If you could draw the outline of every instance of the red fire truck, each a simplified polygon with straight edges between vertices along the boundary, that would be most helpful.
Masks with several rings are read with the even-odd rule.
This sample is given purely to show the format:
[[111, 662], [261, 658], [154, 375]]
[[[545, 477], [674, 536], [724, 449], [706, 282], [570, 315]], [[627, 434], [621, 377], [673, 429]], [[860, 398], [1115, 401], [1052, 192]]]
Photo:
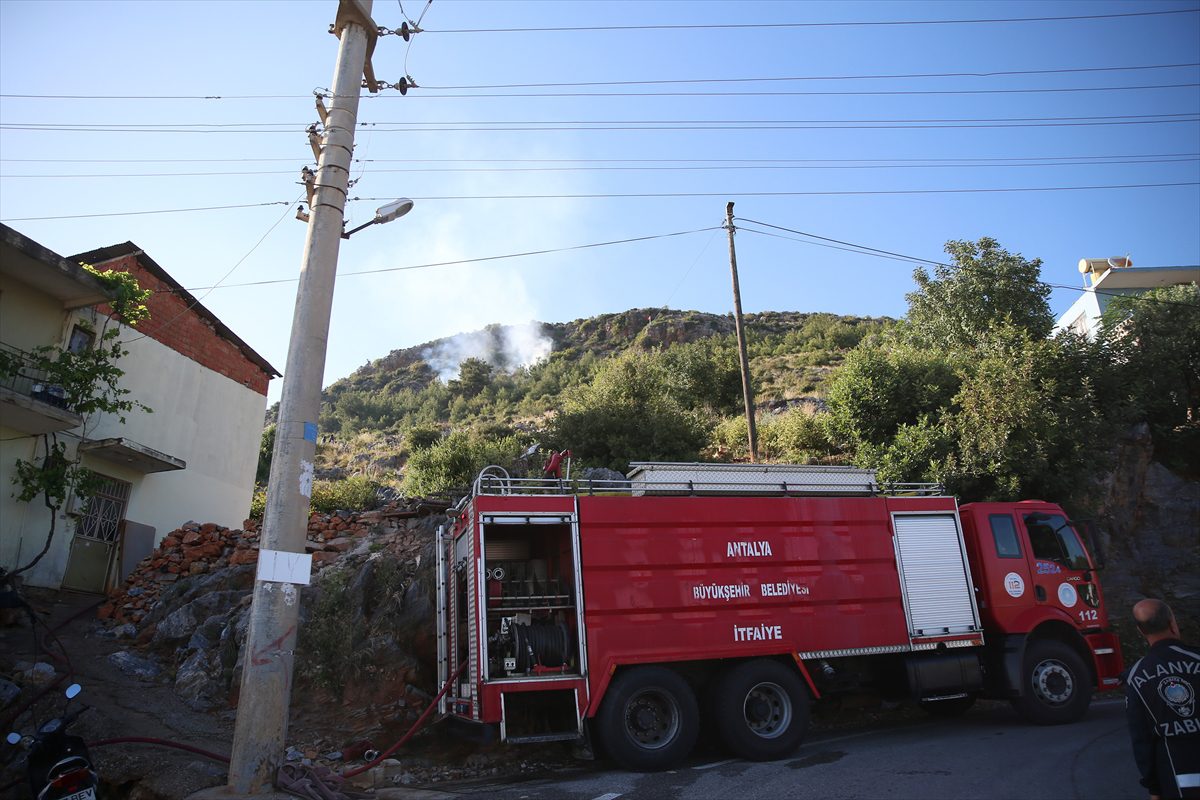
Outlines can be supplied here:
[[878, 485], [872, 471], [814, 466], [640, 463], [623, 482], [512, 478], [497, 466], [485, 469], [438, 535], [439, 670], [442, 684], [450, 683], [439, 710], [452, 718], [495, 727], [507, 741], [548, 741], [590, 736], [618, 763], [632, 769], [660, 769], [677, 763], [691, 751], [702, 725], [713, 725], [728, 749], [748, 759], [775, 759], [793, 752], [805, 735], [811, 701], [854, 687], [909, 695], [933, 713], [961, 713], [978, 697], [1005, 698], [1035, 724], [1066, 723], [1084, 715], [1094, 690], [1117, 686], [1122, 665], [1117, 637], [1111, 632], [1094, 564], [1075, 526], [1057, 505], [1041, 501], [959, 504], [932, 485]]

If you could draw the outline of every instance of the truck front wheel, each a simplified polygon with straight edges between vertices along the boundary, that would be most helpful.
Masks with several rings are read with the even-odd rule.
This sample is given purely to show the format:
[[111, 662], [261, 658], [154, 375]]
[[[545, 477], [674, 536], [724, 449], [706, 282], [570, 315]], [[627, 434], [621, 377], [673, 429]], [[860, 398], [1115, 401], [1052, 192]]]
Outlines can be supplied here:
[[727, 673], [715, 684], [713, 706], [721, 738], [729, 749], [743, 758], [763, 761], [781, 758], [791, 754], [799, 745], [807, 729], [809, 718], [809, 698], [805, 687], [795, 671], [776, 661], [758, 660], [742, 663]]
[[662, 769], [675, 765], [689, 754], [697, 739], [699, 724], [698, 704], [690, 686], [678, 674], [667, 668], [648, 666], [629, 669], [614, 678], [597, 716], [597, 726], [600, 739], [609, 756], [625, 768], [642, 771]]
[[1034, 640], [1028, 644], [1023, 660], [1022, 695], [1012, 701], [1014, 706], [1026, 719], [1036, 724], [1047, 725], [1070, 723], [1083, 717], [1090, 702], [1093, 690], [1088, 670], [1081, 657], [1068, 645], [1058, 640]]

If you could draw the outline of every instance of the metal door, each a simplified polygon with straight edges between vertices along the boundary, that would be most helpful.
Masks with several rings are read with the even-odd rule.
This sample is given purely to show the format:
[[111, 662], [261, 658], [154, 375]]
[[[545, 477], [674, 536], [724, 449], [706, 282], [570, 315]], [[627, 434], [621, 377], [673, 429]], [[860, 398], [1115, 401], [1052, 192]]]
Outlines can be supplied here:
[[63, 588], [99, 593], [106, 591], [108, 577], [120, 540], [120, 533], [132, 487], [130, 483], [98, 474], [102, 482], [98, 491], [88, 500], [83, 513], [78, 520], [63, 581]]

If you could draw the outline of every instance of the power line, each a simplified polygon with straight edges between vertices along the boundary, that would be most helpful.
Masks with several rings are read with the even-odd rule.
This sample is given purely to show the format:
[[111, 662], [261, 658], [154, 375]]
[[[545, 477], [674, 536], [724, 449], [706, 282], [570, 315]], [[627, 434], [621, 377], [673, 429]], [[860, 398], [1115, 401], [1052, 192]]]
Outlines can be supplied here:
[[[1198, 157], [1200, 152], [1180, 153], [1132, 153], [1097, 155], [1012, 156], [1000, 157], [973, 156], [961, 157], [867, 159], [860, 158], [825, 159], [757, 158], [689, 159], [681, 158], [584, 159], [526, 158], [442, 158], [354, 159], [354, 162], [423, 164], [430, 163], [476, 164], [485, 163], [518, 164], [537, 163], [566, 164], [656, 164], [677, 163], [700, 164], [765, 164], [769, 163], [798, 164], [813, 164], [872, 163], [885, 165], [898, 163], [923, 162], [957, 165], [967, 162], [1053, 161], [1113, 159], [1142, 159]], [[209, 163], [278, 162], [297, 163], [293, 157], [165, 159], [70, 159], [6, 158], [0, 157], [0, 162], [19, 163], [77, 163], [86, 164], [121, 163]]]
[[[525, 98], [626, 97], [707, 97], [822, 96], [959, 95], [1068, 93], [1194, 88], [1200, 83], [1165, 83], [1159, 84], [1121, 86], [987, 89], [893, 90], [823, 91], [745, 91], [649, 92], [508, 92], [483, 94], [465, 93], [439, 95], [413, 92], [402, 97], [407, 100], [484, 99]], [[301, 99], [305, 95], [244, 95], [232, 96], [210, 95], [62, 95], [0, 94], [0, 99], [93, 100], [230, 100]], [[398, 99], [401, 95], [381, 94], [363, 99]]]
[[666, 85], [820, 81], [912, 79], [947, 78], [982, 78], [1027, 75], [1069, 74], [1123, 71], [1137, 71], [1199, 67], [1200, 62], [1173, 64], [1127, 66], [964, 72], [806, 76], [791, 76], [638, 80], [617, 80], [573, 82], [489, 84], [439, 86], [424, 84], [419, 88], [427, 90], [465, 90], [543, 88], [559, 88], [603, 86]]
[[[815, 191], [747, 191], [697, 192], [547, 194], [413, 196], [413, 201], [522, 200], [629, 199], [646, 199], [700, 197], [752, 197], [859, 196], [1043, 192], [1162, 188], [1200, 186], [1200, 181], [1037, 187], [869, 190]], [[36, 221], [138, 215], [247, 208], [277, 205], [289, 205], [291, 201], [272, 201], [259, 203], [175, 209], [149, 210], [35, 217], [5, 218], [1, 222]], [[384, 202], [394, 200], [394, 197], [354, 197], [347, 200]]]
[[[1200, 111], [1166, 113], [1074, 116], [1009, 117], [966, 118], [962, 117], [940, 118], [921, 117], [857, 119], [670, 119], [516, 120], [474, 120], [372, 121], [360, 122], [359, 127], [376, 127], [388, 125], [406, 126], [402, 129], [424, 130], [429, 126], [502, 126], [525, 125], [565, 126], [570, 125], [591, 126], [595, 125], [634, 126], [668, 125], [673, 126], [729, 125], [734, 126], [777, 125], [826, 125], [845, 124], [871, 126], [888, 124], [1015, 123], [1080, 122], [1174, 119], [1200, 116]], [[158, 132], [165, 128], [213, 132], [229, 129], [268, 128], [291, 133], [304, 127], [305, 123], [264, 122], [216, 123], [67, 123], [25, 121], [0, 124], [0, 128], [52, 130], [65, 130], [137, 132]]]
[[[596, 248], [682, 236], [714, 230], [718, 230], [722, 226], [711, 226], [705, 228], [592, 243], [556, 248], [551, 248], [498, 255], [414, 265], [345, 272], [340, 272], [339, 277], [355, 275], [364, 275], [416, 270], [447, 266], [468, 264]], [[296, 282], [299, 278], [286, 278], [209, 287], [200, 287], [188, 291], [198, 291], [204, 289], [244, 287]]]
[[6, 218], [0, 221], [7, 222], [52, 220], [126, 216], [173, 213], [250, 208], [278, 205], [290, 205], [291, 201], [271, 201], [258, 203], [200, 207], [113, 212], [68, 215], [48, 216], [20, 217]]
[[[557, 194], [429, 196], [411, 199], [425, 201], [452, 200], [606, 199], [690, 197], [815, 196], [848, 196], [935, 194], [992, 193], [1098, 190], [1200, 186], [1200, 181], [1181, 182], [1039, 187], [928, 189], [819, 191], [770, 192], [756, 191], [628, 193]], [[386, 201], [388, 197], [353, 198], [357, 200]]]
[[1150, 90], [1184, 88], [1195, 88], [1199, 83], [1166, 83], [1145, 85], [1121, 86], [1039, 88], [911, 90], [805, 91], [772, 91], [632, 92], [545, 92], [533, 93], [511, 92], [488, 94], [473, 94], [469, 93], [441, 95], [423, 94], [414, 94], [409, 97], [430, 100], [465, 99], [546, 98], [607, 97], [717, 97], [830, 96], [898, 96], [921, 95], [981, 95], [1004, 94], [1084, 93], [1089, 92]]
[[[199, 297], [191, 297], [190, 302], [185, 302], [185, 308], [173, 317], [161, 325], [159, 331], [168, 327], [188, 313], [214, 290], [222, 285], [224, 281], [246, 261], [289, 214], [290, 206], [304, 198], [303, 193], [289, 204], [282, 215], [277, 219], [255, 243], [212, 287], [208, 287], [204, 294]], [[140, 334], [130, 339], [122, 341], [121, 344], [126, 345], [148, 337], [149, 334]]]
[[[738, 221], [745, 222], [784, 231], [840, 246], [833, 249], [849, 250], [847, 249], [854, 248], [851, 252], [862, 252], [880, 257], [917, 263], [944, 266], [951, 266], [940, 262], [934, 261], [869, 247], [853, 243], [821, 236], [767, 223], [749, 219], [738, 218]], [[766, 232], [750, 231], [760, 233]]]
[[[377, 133], [389, 132], [415, 134], [435, 132], [600, 132], [625, 131], [629, 132], [820, 130], [935, 130], [1120, 126], [1192, 123], [1200, 122], [1200, 112], [1182, 114], [1145, 115], [1139, 119], [1116, 117], [1074, 118], [1097, 121], [959, 123], [949, 120], [934, 120], [935, 124], [905, 123], [890, 124], [885, 122], [868, 120], [853, 124], [832, 124], [821, 121], [803, 124], [787, 124], [783, 121], [769, 121], [765, 123], [733, 121], [714, 124], [663, 124], [607, 125], [597, 122], [578, 124], [553, 122], [537, 125], [492, 125], [481, 123], [465, 123], [432, 127], [438, 123], [363, 123], [361, 127]], [[1, 124], [0, 130], [18, 130], [71, 133], [168, 134], [279, 134], [294, 136], [298, 128], [282, 124], [273, 128], [247, 128], [238, 126], [173, 128], [163, 127], [77, 126], [53, 125]], [[407, 126], [399, 128], [372, 127], [385, 124], [397, 124]]]
[[[1004, 163], [968, 162], [929, 164], [890, 163], [849, 165], [780, 164], [774, 165], [743, 164], [684, 166], [572, 166], [483, 168], [461, 167], [419, 167], [372, 169], [373, 174], [453, 173], [510, 173], [577, 172], [684, 172], [824, 170], [901, 169], [1071, 167], [1171, 163], [1189, 163], [1200, 161], [1200, 154], [1188, 157], [1144, 159], [1109, 160], [1088, 162], [1072, 161], [1044, 161], [1033, 163]], [[292, 175], [296, 170], [122, 173], [26, 174], [0, 174], [0, 179], [104, 179], [256, 176], [269, 175]]]
[[[897, 260], [915, 264], [956, 268], [953, 264], [898, 253], [822, 236], [786, 227], [744, 218], [737, 218], [739, 222], [750, 223], [803, 236], [818, 241], [812, 241], [779, 235], [750, 228], [738, 228], [747, 232], [792, 241], [892, 260]], [[1038, 280], [1048, 287], [1084, 292], [1090, 291], [1105, 296], [1130, 296], [1141, 301], [1192, 308], [1196, 308], [1194, 304], [1151, 298], [1140, 295], [1127, 295], [1123, 293], [1099, 289], [1058, 284]]]
[[[1115, 120], [1196, 116], [1200, 111], [1164, 113], [1087, 115], [1083, 116], [955, 117], [897, 117], [881, 118], [749, 119], [745, 118], [673, 119], [535, 119], [386, 120], [365, 121], [358, 124], [367, 126], [398, 125], [413, 126], [450, 125], [579, 124], [624, 124], [633, 125], [656, 124], [789, 124], [858, 123], [862, 124], [891, 123], [1016, 122]], [[4, 126], [32, 126], [71, 129], [109, 128], [121, 131], [164, 127], [187, 128], [241, 128], [259, 126], [269, 126], [294, 130], [306, 126], [304, 122], [172, 123], [72, 123], [23, 121], [4, 123]]]
[[1158, 16], [1195, 13], [1200, 9], [1177, 9], [1160, 11], [1040, 17], [927, 20], [800, 22], [694, 24], [652, 24], [630, 25], [493, 28], [475, 28], [432, 30], [423, 30], [422, 33], [440, 34], [584, 32], [659, 30], [689, 30], [712, 29], [722, 30], [743, 29], [780, 29], [803, 28], [958, 25], [963, 24], [1003, 24], [1094, 20]]

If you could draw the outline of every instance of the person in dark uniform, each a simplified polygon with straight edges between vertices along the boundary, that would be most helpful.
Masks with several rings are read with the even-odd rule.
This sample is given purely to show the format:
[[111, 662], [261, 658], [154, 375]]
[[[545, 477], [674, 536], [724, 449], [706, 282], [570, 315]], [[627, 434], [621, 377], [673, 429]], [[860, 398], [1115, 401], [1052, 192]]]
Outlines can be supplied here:
[[1133, 618], [1150, 647], [1148, 653], [1128, 670], [1125, 690], [1127, 717], [1134, 755], [1141, 777], [1141, 785], [1148, 789], [1152, 800], [1160, 798], [1200, 798], [1200, 712], [1197, 701], [1200, 690], [1200, 649], [1182, 643], [1177, 622], [1170, 608], [1160, 599], [1144, 599], [1133, 606]]

